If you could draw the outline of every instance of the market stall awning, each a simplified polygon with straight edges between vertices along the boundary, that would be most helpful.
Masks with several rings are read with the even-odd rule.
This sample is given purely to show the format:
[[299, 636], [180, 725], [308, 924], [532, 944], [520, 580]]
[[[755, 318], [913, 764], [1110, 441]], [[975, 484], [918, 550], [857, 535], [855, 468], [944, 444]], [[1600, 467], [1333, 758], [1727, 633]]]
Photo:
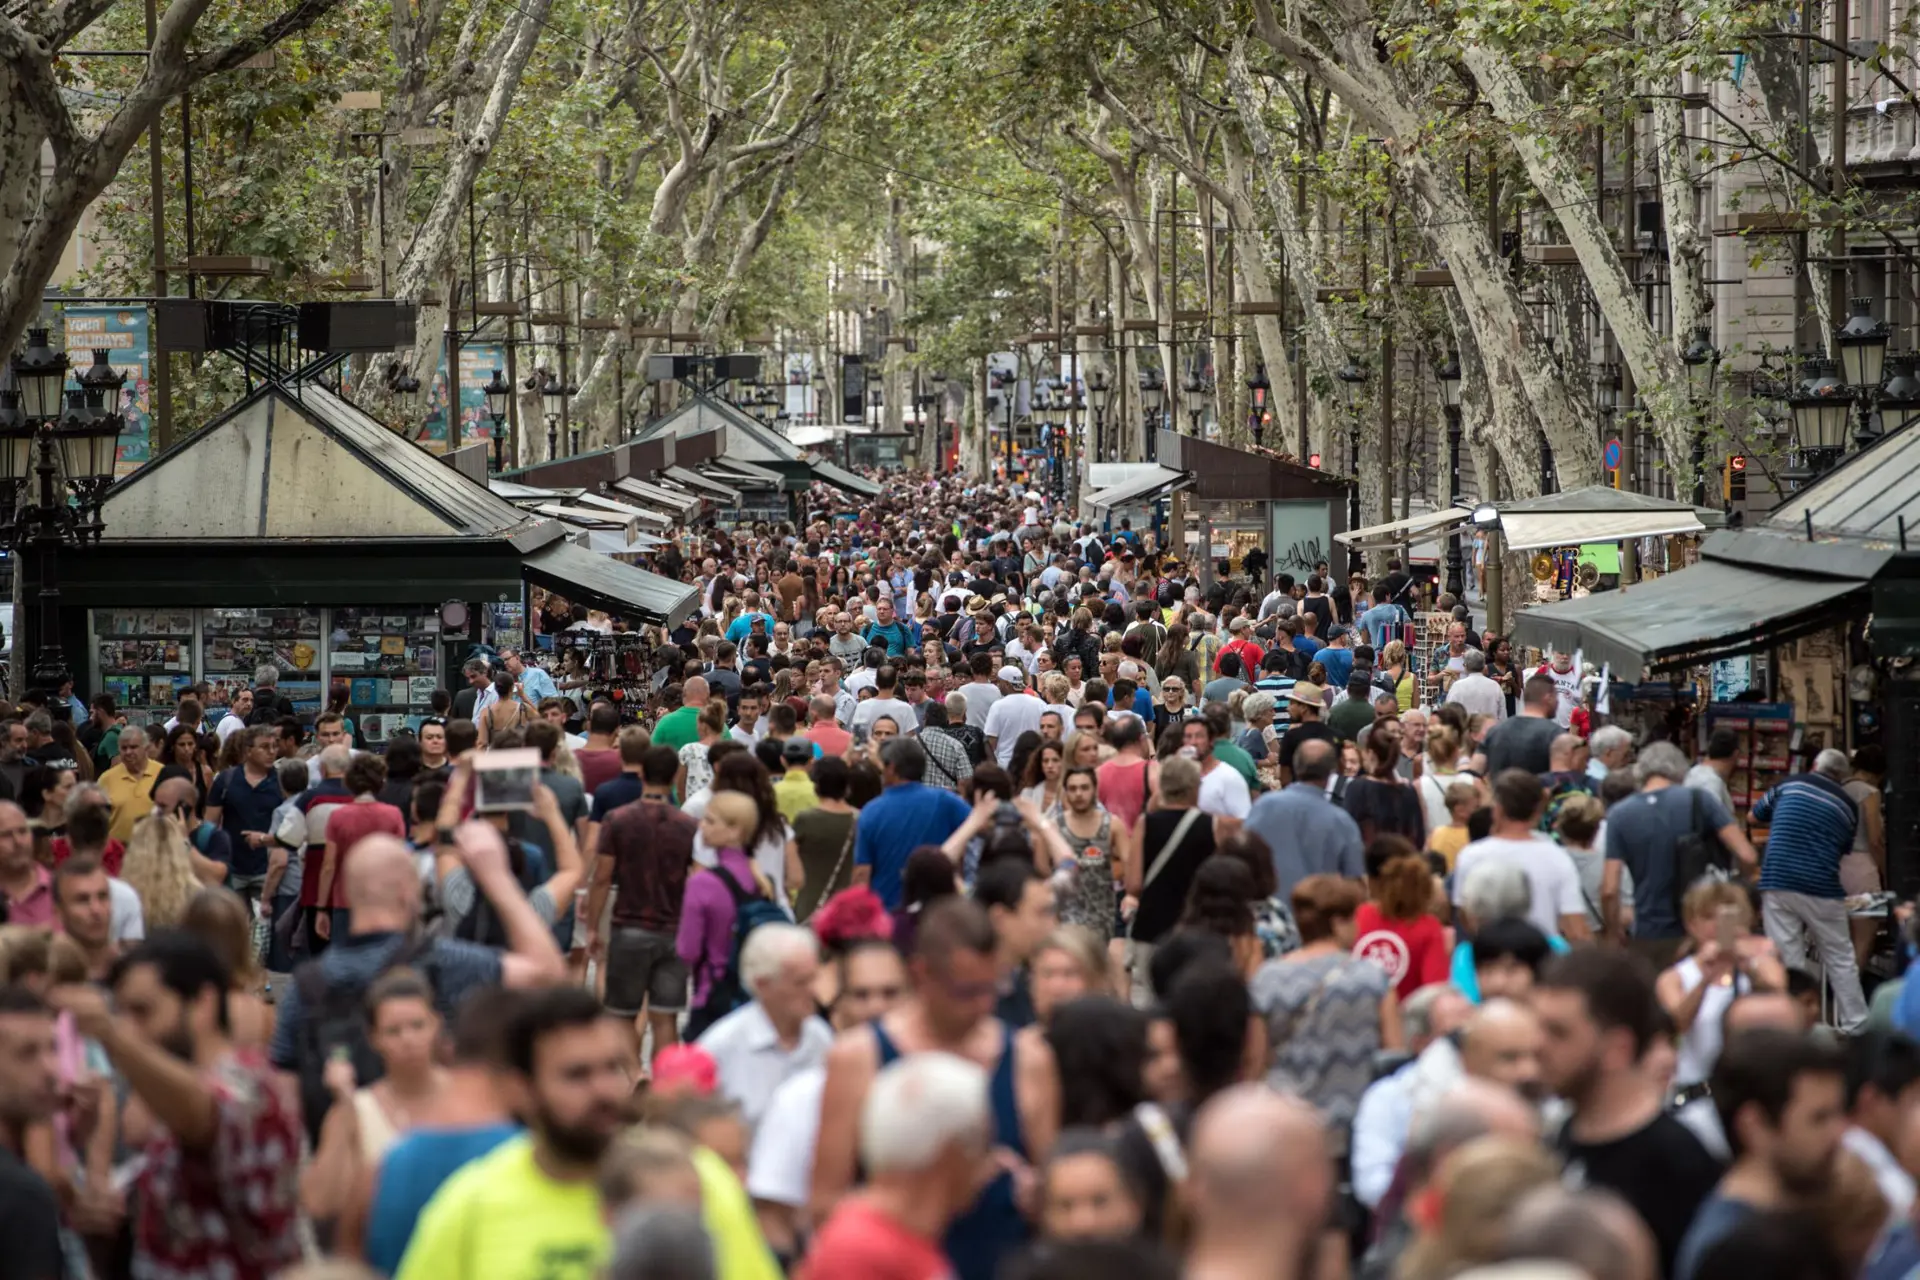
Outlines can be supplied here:
[[599, 529], [589, 529], [581, 528], [571, 534], [571, 541], [597, 554], [610, 555], [651, 551], [667, 544], [664, 540], [642, 533], [633, 534], [630, 542], [626, 534]]
[[672, 523], [666, 516], [650, 512], [641, 513], [636, 508], [626, 513], [609, 510], [603, 507], [573, 506], [555, 503], [540, 503], [533, 508], [537, 513], [573, 524], [618, 526], [630, 523], [643, 524], [655, 529], [664, 529]]
[[741, 495], [737, 488], [717, 479], [685, 467], [670, 466], [659, 472], [662, 476], [714, 496], [729, 503], [737, 503]]
[[1691, 510], [1674, 510], [1654, 512], [1571, 512], [1566, 514], [1502, 512], [1500, 525], [1508, 550], [1516, 552], [1541, 548], [1620, 541], [1652, 536], [1701, 533], [1706, 526]]
[[790, 442], [803, 449], [828, 444], [836, 438], [836, 432], [831, 427], [815, 425], [794, 425], [787, 428], [786, 435]]
[[614, 481], [611, 487], [617, 493], [637, 499], [645, 505], [675, 513], [683, 517], [695, 511], [704, 499], [700, 494], [653, 484], [633, 477], [628, 477]]
[[1417, 535], [1423, 535], [1442, 531], [1469, 519], [1472, 511], [1459, 507], [1421, 513], [1403, 519], [1335, 534], [1334, 540], [1344, 545], [1378, 541], [1390, 546]]
[[678, 511], [662, 511], [654, 506], [636, 501], [620, 501], [595, 494], [583, 493], [577, 501], [582, 506], [590, 509], [606, 511], [617, 517], [635, 519], [651, 526], [663, 527], [678, 523], [680, 516]]
[[557, 593], [572, 603], [579, 603], [629, 619], [674, 626], [692, 614], [700, 601], [697, 587], [639, 569], [562, 539], [522, 557], [522, 576], [530, 582]]
[[565, 501], [576, 497], [583, 491], [578, 488], [548, 488], [529, 485], [514, 481], [497, 479], [488, 480], [488, 488], [497, 496], [511, 502], [520, 503], [531, 501]]
[[813, 474], [819, 479], [846, 492], [859, 496], [871, 498], [880, 496], [884, 491], [882, 486], [830, 462], [816, 460], [811, 463]]
[[779, 487], [785, 477], [778, 471], [736, 458], [722, 457], [706, 465], [706, 471], [723, 479], [746, 483], [750, 487]]
[[1587, 662], [1611, 664], [1616, 676], [1631, 679], [1644, 669], [1691, 666], [1760, 649], [1835, 623], [1834, 606], [1841, 598], [1870, 588], [1864, 579], [1778, 573], [1710, 559], [1649, 582], [1523, 610], [1516, 618], [1515, 641], [1563, 652], [1583, 651]]
[[1128, 505], [1158, 496], [1162, 492], [1177, 487], [1185, 487], [1192, 480], [1188, 472], [1158, 465], [1155, 470], [1094, 493], [1086, 501], [1091, 508], [1106, 510]]

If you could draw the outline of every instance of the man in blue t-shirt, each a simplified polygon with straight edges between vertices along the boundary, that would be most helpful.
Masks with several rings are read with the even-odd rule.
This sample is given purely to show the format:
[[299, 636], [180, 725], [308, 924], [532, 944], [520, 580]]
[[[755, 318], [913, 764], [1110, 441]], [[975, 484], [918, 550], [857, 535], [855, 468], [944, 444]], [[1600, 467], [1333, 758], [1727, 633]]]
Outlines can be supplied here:
[[1410, 621], [1407, 611], [1399, 605], [1391, 602], [1389, 589], [1385, 584], [1375, 587], [1373, 594], [1374, 605], [1361, 614], [1356, 625], [1365, 637], [1377, 650], [1382, 649], [1397, 629]]
[[884, 597], [875, 605], [875, 622], [868, 624], [861, 634], [869, 645], [885, 647], [888, 657], [903, 657], [919, 648], [920, 642], [920, 630], [916, 623], [896, 618], [891, 600]]
[[970, 807], [953, 792], [923, 784], [927, 761], [925, 749], [911, 738], [901, 737], [888, 741], [882, 751], [885, 791], [861, 810], [854, 850], [854, 883], [868, 884], [891, 912], [902, 907], [904, 869], [911, 852], [924, 845], [940, 845], [969, 819]]

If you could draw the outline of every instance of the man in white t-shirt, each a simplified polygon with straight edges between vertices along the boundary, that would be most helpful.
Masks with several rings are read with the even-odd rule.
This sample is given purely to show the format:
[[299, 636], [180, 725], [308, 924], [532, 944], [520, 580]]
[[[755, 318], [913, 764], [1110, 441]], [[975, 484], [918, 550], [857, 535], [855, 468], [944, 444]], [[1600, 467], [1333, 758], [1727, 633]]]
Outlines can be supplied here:
[[1215, 841], [1219, 843], [1240, 830], [1251, 808], [1252, 801], [1248, 784], [1238, 771], [1216, 758], [1213, 753], [1215, 736], [1209, 719], [1204, 716], [1183, 723], [1183, 751], [1191, 751], [1202, 773], [1196, 808], [1212, 816]]
[[1023, 732], [1039, 730], [1041, 715], [1046, 706], [1043, 700], [1025, 688], [1025, 674], [1019, 666], [1008, 664], [999, 670], [997, 675], [1005, 694], [990, 708], [983, 731], [988, 749], [993, 752], [998, 763], [1004, 768], [1010, 764], [1015, 744]]
[[857, 735], [870, 729], [874, 721], [882, 717], [891, 718], [902, 734], [917, 733], [919, 726], [918, 716], [911, 705], [897, 696], [898, 673], [892, 666], [882, 666], [875, 674], [875, 696], [859, 702], [853, 714], [851, 727]]
[[1536, 674], [1545, 675], [1553, 682], [1557, 698], [1557, 705], [1554, 719], [1563, 729], [1570, 726], [1572, 713], [1582, 701], [1581, 670], [1577, 654], [1556, 653], [1538, 668]]
[[1572, 942], [1588, 941], [1591, 933], [1577, 866], [1565, 850], [1537, 829], [1546, 800], [1545, 789], [1537, 776], [1518, 769], [1508, 769], [1491, 778], [1494, 820], [1489, 837], [1466, 845], [1457, 858], [1453, 879], [1456, 905], [1462, 901], [1462, 892], [1472, 868], [1485, 862], [1515, 865], [1526, 874], [1531, 893], [1527, 919], [1548, 936], [1560, 935]]

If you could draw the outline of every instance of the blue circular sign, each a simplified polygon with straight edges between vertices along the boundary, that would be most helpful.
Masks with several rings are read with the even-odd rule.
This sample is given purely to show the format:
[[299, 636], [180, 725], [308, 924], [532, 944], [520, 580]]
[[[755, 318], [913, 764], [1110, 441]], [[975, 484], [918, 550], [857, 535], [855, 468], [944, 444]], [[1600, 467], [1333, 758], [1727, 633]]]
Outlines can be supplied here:
[[1605, 444], [1603, 454], [1604, 466], [1610, 470], [1619, 467], [1621, 455], [1621, 442], [1617, 439], [1610, 439]]

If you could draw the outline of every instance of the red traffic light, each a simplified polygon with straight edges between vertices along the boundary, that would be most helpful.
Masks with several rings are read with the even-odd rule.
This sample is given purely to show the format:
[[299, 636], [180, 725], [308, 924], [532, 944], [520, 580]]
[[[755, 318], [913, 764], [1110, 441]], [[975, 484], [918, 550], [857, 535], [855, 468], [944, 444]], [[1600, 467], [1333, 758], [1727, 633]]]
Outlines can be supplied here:
[[1731, 455], [1728, 460], [1729, 469], [1737, 472], [1746, 470], [1747, 460], [1743, 455]]

